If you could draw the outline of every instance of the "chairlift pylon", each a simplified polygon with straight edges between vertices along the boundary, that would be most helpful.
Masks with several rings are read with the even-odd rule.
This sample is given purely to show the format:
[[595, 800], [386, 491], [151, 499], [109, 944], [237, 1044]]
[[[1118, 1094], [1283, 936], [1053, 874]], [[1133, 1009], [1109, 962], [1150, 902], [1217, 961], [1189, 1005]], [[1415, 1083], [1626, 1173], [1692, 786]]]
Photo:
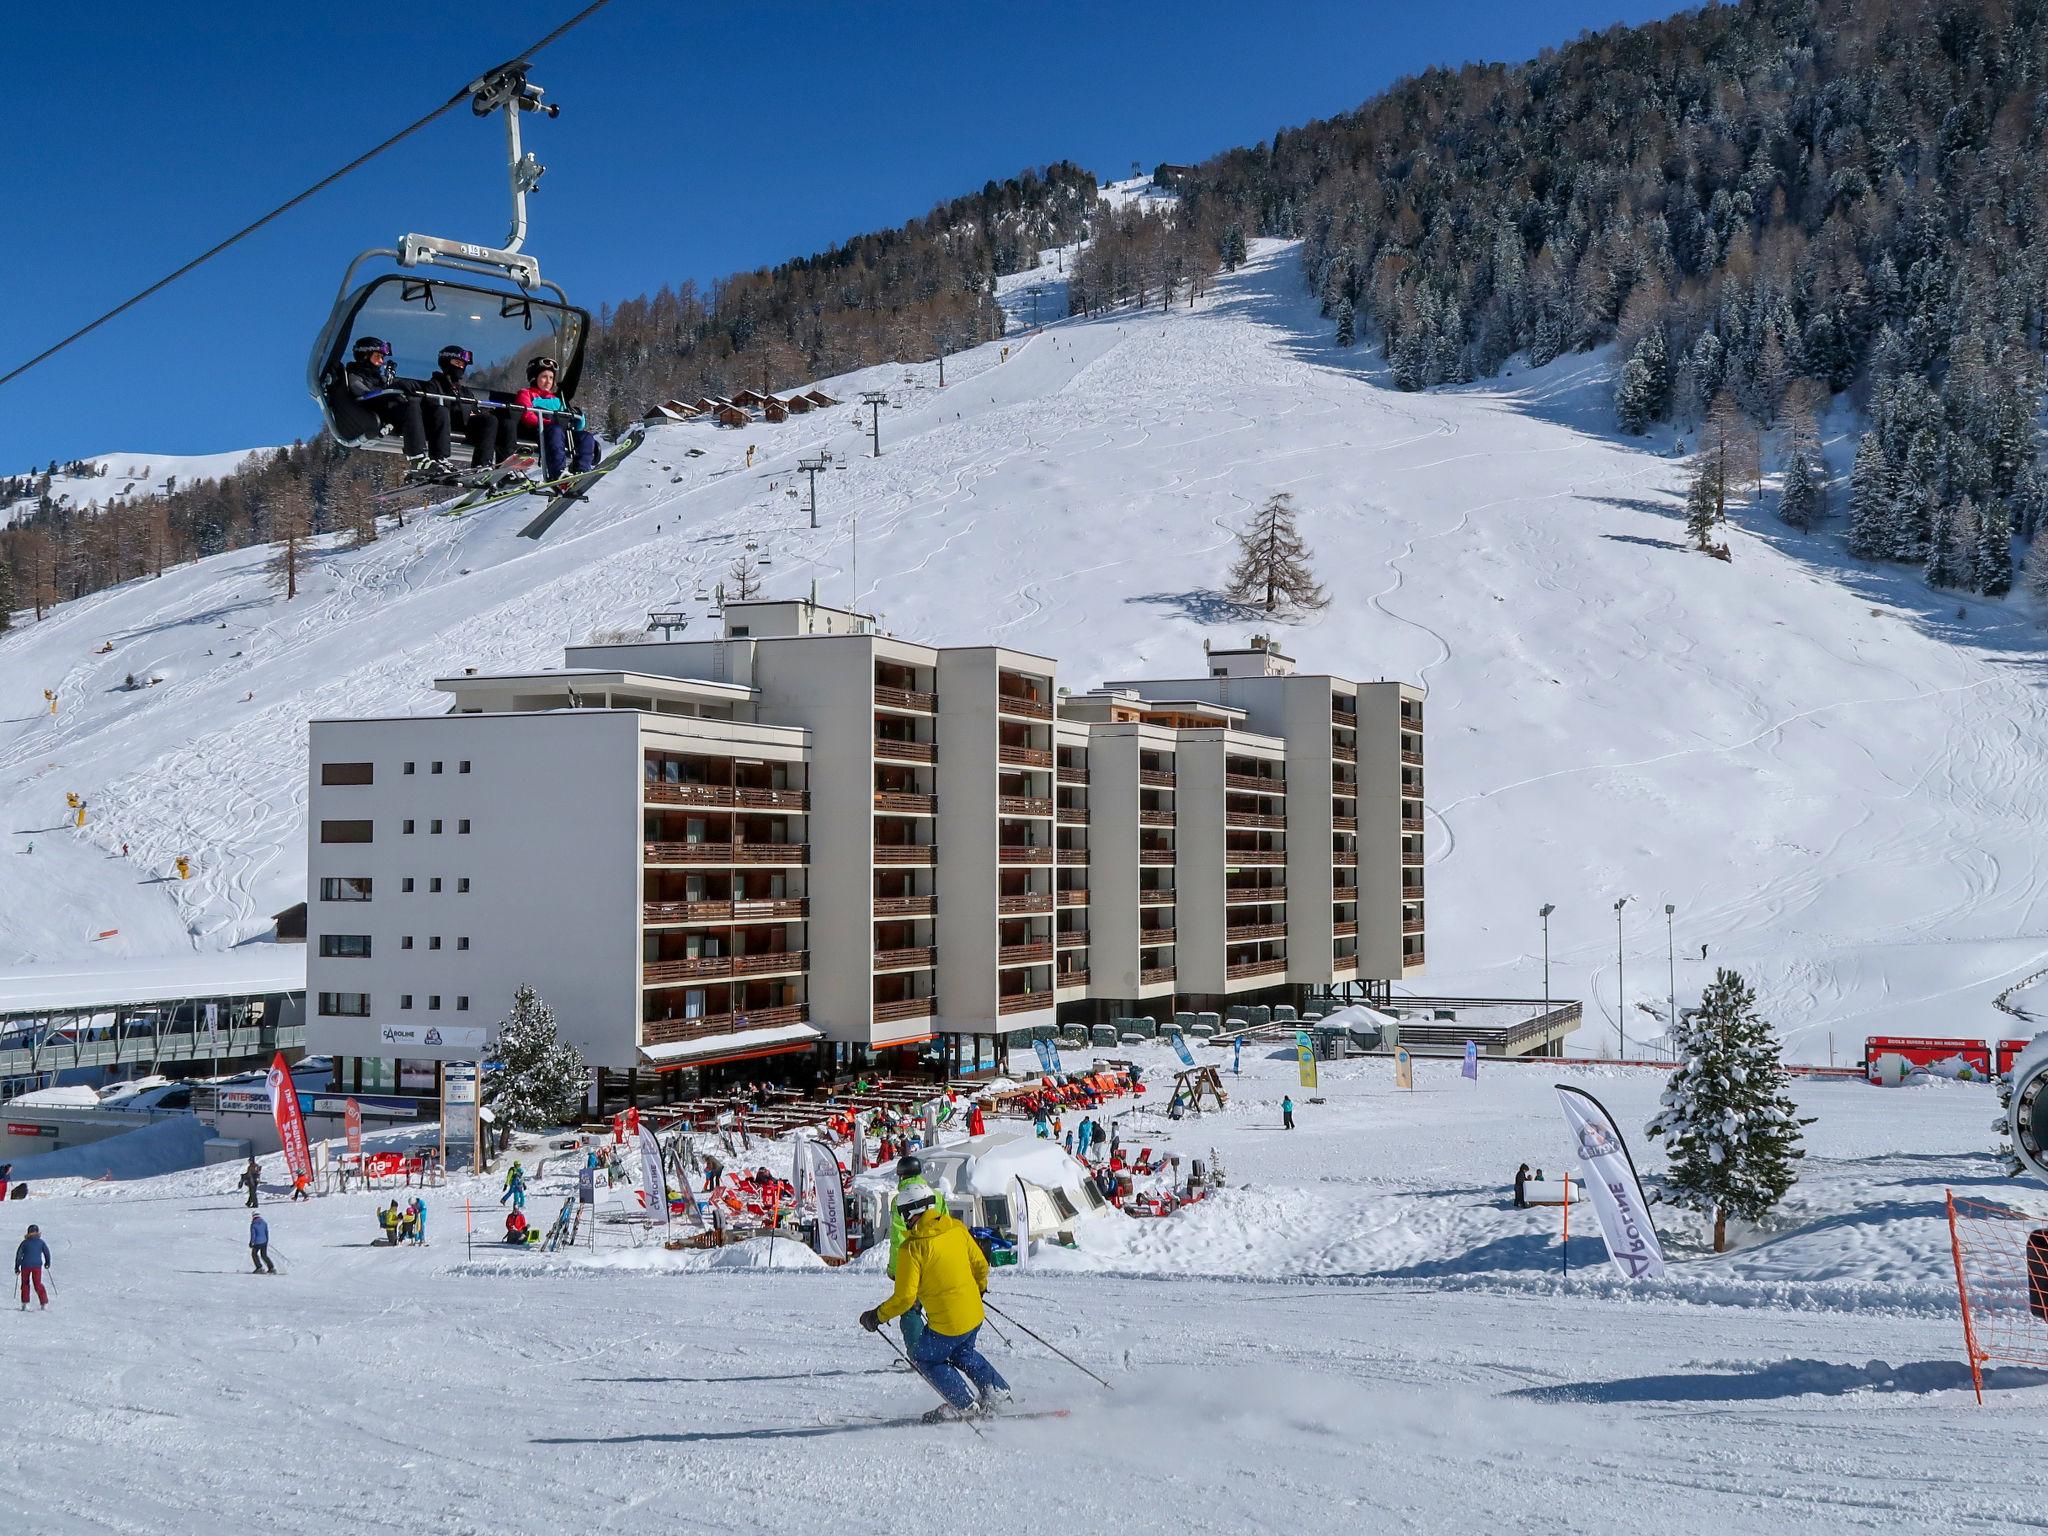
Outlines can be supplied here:
[[[526, 198], [546, 169], [521, 145], [520, 116], [531, 111], [555, 118], [560, 108], [542, 102], [542, 89], [528, 81], [526, 61], [514, 60], [480, 77], [469, 86], [472, 114], [480, 118], [503, 112], [512, 221], [503, 246], [493, 246], [407, 232], [394, 247], [368, 249], [351, 260], [308, 361], [308, 387], [333, 437], [344, 446], [390, 453], [405, 451], [397, 413], [351, 400], [342, 385], [357, 342], [375, 336], [390, 348], [388, 386], [393, 401], [412, 395], [429, 407], [447, 400], [427, 390], [443, 349], [458, 345], [473, 355], [466, 381], [480, 406], [510, 410], [530, 360], [545, 356], [557, 361], [557, 393], [569, 400], [579, 380], [592, 321], [558, 284], [542, 276], [538, 259], [523, 250], [527, 232]], [[399, 268], [357, 285], [358, 269], [383, 258]], [[451, 280], [422, 269], [443, 269], [470, 280]], [[452, 408], [460, 419], [472, 406], [465, 401]]]

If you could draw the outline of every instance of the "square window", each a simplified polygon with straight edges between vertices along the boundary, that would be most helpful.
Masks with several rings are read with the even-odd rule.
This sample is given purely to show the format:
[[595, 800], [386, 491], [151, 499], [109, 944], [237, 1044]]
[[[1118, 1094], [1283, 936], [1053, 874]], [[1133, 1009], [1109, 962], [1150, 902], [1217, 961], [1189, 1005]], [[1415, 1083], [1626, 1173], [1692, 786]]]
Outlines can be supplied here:
[[427, 1006], [430, 1011], [439, 1011], [441, 1007], [441, 996], [437, 994], [429, 994], [428, 999]]
[[429, 941], [429, 951], [439, 951], [442, 944], [441, 936], [430, 936]]
[[403, 1010], [411, 1010], [413, 1007], [413, 994], [401, 994], [399, 1006]]
[[458, 772], [462, 774], [467, 774], [471, 772], [471, 764], [470, 760], [459, 760]]
[[432, 762], [431, 767], [432, 774], [438, 775], [443, 773], [443, 761], [436, 760]]
[[441, 877], [430, 877], [429, 886], [429, 893], [439, 894], [442, 889], [442, 881]]
[[470, 879], [467, 877], [459, 877], [457, 884], [457, 893], [462, 894], [466, 894], [470, 892]]
[[469, 997], [466, 995], [458, 995], [456, 1002], [456, 1011], [468, 1011], [469, 1005]]
[[404, 774], [409, 775], [415, 774], [416, 766], [413, 761], [406, 761], [403, 766], [403, 770]]
[[408, 894], [413, 893], [415, 888], [415, 882], [413, 877], [402, 877], [401, 882], [401, 892]]
[[470, 947], [470, 940], [468, 936], [458, 936], [456, 945], [457, 951], [467, 951]]
[[463, 835], [469, 834], [471, 829], [471, 824], [469, 818], [458, 819], [458, 834]]
[[414, 946], [414, 940], [412, 935], [405, 935], [401, 937], [401, 950], [406, 951], [412, 950]]
[[415, 833], [415, 821], [412, 819], [405, 819], [402, 823], [402, 832], [406, 835], [411, 835]]
[[435, 818], [430, 821], [430, 833], [437, 836], [443, 832], [443, 823], [441, 819]]

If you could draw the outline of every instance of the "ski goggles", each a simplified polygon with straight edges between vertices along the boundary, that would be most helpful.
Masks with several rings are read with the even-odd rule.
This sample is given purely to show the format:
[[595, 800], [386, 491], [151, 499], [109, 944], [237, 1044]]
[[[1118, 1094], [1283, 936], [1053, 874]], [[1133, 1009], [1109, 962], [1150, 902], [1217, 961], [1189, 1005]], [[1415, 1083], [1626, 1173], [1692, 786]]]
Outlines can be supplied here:
[[473, 353], [467, 349], [455, 349], [442, 352], [440, 359], [443, 366], [457, 366], [466, 369], [473, 364]]

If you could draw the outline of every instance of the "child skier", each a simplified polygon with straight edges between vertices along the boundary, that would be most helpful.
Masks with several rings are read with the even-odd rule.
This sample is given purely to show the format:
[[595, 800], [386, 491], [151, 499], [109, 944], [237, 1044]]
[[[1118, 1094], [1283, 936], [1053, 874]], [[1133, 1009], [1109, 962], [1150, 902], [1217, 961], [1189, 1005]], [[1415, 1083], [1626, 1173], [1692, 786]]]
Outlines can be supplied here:
[[597, 438], [584, 427], [581, 415], [571, 410], [559, 389], [557, 365], [552, 357], [534, 358], [527, 366], [528, 387], [517, 394], [516, 401], [524, 426], [531, 428], [541, 448], [544, 480], [558, 480], [571, 470], [571, 444], [573, 432], [573, 470], [579, 473], [595, 468], [597, 457]]
[[410, 1208], [411, 1226], [410, 1235], [412, 1243], [417, 1246], [426, 1244], [426, 1231], [427, 1211], [423, 1197], [415, 1196]]
[[48, 1307], [48, 1296], [43, 1277], [44, 1271], [52, 1266], [51, 1253], [36, 1224], [31, 1223], [17, 1248], [14, 1267], [19, 1276], [21, 1310], [26, 1310], [32, 1285], [42, 1309]]
[[523, 1209], [526, 1197], [523, 1166], [516, 1160], [508, 1171], [503, 1184], [500, 1202], [502, 1206], [509, 1200], [515, 1209]]
[[859, 1321], [869, 1332], [921, 1305], [927, 1324], [909, 1352], [914, 1365], [947, 1401], [924, 1416], [928, 1423], [992, 1413], [1011, 1400], [1007, 1382], [974, 1346], [984, 1317], [983, 1296], [990, 1276], [987, 1259], [962, 1224], [939, 1207], [928, 1185], [899, 1200], [898, 1211], [911, 1230], [897, 1257], [894, 1293], [879, 1307], [863, 1313]]

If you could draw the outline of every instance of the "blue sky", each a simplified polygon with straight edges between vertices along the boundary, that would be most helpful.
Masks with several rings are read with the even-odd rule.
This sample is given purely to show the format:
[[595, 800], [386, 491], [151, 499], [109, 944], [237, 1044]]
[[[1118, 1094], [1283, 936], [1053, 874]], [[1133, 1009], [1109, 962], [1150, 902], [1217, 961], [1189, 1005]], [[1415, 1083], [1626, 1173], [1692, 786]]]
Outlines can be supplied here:
[[[1273, 11], [1206, 0], [981, 4], [891, 0], [706, 7], [673, 0], [619, 0], [538, 59], [534, 75], [564, 111], [527, 136], [550, 170], [530, 212], [543, 271], [586, 305], [776, 261], [903, 218], [1025, 165], [1068, 157], [1104, 175], [1208, 154], [1347, 107], [1431, 63], [1524, 58], [1587, 29], [1674, 12], [1656, 0], [1479, 1], [1428, 6], [1301, 0]], [[180, 7], [107, 0], [96, 6], [38, 6], [10, 16], [6, 154], [0, 161], [11, 299], [0, 338], [2, 372], [365, 149], [576, 9], [578, 0], [414, 0], [400, 7], [220, 0]], [[500, 132], [463, 109], [0, 392], [0, 472], [97, 451], [206, 452], [311, 434], [318, 420], [304, 389], [305, 357], [351, 255], [411, 230], [497, 243], [506, 226]]]

